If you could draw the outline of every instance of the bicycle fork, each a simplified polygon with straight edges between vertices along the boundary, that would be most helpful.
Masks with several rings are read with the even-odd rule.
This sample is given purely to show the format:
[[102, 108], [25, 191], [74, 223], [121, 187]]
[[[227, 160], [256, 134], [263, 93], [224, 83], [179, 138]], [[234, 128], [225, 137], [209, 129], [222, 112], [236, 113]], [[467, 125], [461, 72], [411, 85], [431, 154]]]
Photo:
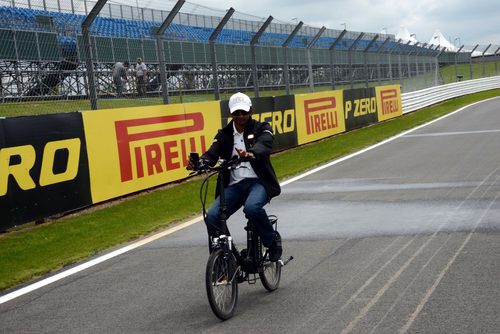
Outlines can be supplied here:
[[[220, 248], [224, 250], [224, 259], [227, 266], [229, 266], [229, 257], [234, 255], [233, 249], [233, 245], [232, 236], [221, 235], [220, 236], [212, 239], [212, 247], [216, 248]], [[230, 280], [228, 277], [227, 285], [231, 285], [238, 276], [241, 271], [241, 267], [239, 264], [235, 269]], [[231, 270], [228, 267], [228, 272]], [[235, 262], [238, 263], [238, 261]]]

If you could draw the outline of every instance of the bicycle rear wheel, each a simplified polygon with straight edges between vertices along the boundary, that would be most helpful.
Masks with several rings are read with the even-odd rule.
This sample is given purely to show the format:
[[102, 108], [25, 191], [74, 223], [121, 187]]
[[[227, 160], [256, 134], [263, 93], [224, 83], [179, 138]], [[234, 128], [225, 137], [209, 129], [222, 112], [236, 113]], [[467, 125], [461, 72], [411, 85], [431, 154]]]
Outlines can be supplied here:
[[282, 267], [279, 262], [273, 262], [269, 261], [269, 257], [267, 256], [263, 259], [262, 270], [259, 270], [259, 276], [263, 285], [265, 289], [271, 292], [275, 290], [279, 287], [281, 276], [281, 271]]
[[237, 304], [238, 293], [237, 270], [237, 261], [232, 253], [225, 255], [224, 249], [216, 249], [210, 256], [207, 263], [206, 272], [206, 286], [208, 299], [212, 310], [216, 316], [222, 320], [226, 320], [232, 317]]

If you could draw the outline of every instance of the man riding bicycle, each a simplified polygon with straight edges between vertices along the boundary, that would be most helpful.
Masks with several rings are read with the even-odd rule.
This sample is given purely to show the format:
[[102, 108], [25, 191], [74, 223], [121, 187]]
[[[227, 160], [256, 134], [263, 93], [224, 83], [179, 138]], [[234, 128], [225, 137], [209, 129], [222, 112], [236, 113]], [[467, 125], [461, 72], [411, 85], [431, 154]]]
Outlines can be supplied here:
[[[274, 138], [271, 126], [266, 122], [260, 122], [252, 119], [252, 103], [249, 97], [242, 93], [235, 93], [229, 100], [229, 107], [232, 119], [228, 125], [218, 131], [210, 148], [201, 156], [200, 161], [213, 167], [220, 158], [228, 160], [235, 158], [246, 158], [249, 162], [243, 162], [236, 168], [223, 174], [225, 189], [226, 214], [227, 218], [243, 206], [243, 210], [247, 219], [253, 223], [265, 247], [268, 248], [270, 261], [274, 262], [280, 259], [282, 252], [281, 238], [278, 232], [274, 230], [266, 212], [263, 207], [274, 197], [280, 194], [281, 189], [270, 160], [270, 155]], [[220, 200], [218, 196], [207, 212], [205, 221], [207, 226], [208, 233], [212, 238], [227, 233], [221, 225], [220, 216]], [[197, 167], [190, 161], [186, 169], [191, 170]]]

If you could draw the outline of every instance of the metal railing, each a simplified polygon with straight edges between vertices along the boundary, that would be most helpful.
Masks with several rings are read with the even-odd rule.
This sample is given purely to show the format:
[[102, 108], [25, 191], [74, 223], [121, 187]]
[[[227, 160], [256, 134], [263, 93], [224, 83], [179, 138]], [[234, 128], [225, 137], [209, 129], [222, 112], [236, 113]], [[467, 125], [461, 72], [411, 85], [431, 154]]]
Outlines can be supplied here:
[[471, 80], [443, 85], [406, 93], [402, 93], [402, 103], [403, 113], [407, 113], [421, 109], [434, 104], [465, 95], [500, 88], [500, 76], [491, 77]]

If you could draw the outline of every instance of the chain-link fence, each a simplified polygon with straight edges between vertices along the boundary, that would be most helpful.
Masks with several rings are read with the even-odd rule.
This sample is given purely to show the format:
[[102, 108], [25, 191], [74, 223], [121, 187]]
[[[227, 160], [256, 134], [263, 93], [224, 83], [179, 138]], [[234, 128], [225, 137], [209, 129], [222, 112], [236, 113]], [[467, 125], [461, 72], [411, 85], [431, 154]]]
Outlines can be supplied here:
[[137, 1], [135, 7], [109, 1], [55, 0], [0, 0], [0, 65], [1, 69], [0, 116], [4, 116], [167, 103], [225, 98], [234, 91], [244, 91], [252, 95], [273, 95], [353, 87], [366, 87], [389, 83], [400, 83], [404, 92], [450, 82], [498, 74], [498, 46], [463, 46], [456, 50], [447, 50], [438, 45], [416, 44], [395, 40], [394, 35], [354, 32], [304, 26], [302, 22], [282, 22], [271, 17], [261, 18], [230, 10], [216, 10], [183, 1], [167, 1], [164, 8], [142, 8]]

